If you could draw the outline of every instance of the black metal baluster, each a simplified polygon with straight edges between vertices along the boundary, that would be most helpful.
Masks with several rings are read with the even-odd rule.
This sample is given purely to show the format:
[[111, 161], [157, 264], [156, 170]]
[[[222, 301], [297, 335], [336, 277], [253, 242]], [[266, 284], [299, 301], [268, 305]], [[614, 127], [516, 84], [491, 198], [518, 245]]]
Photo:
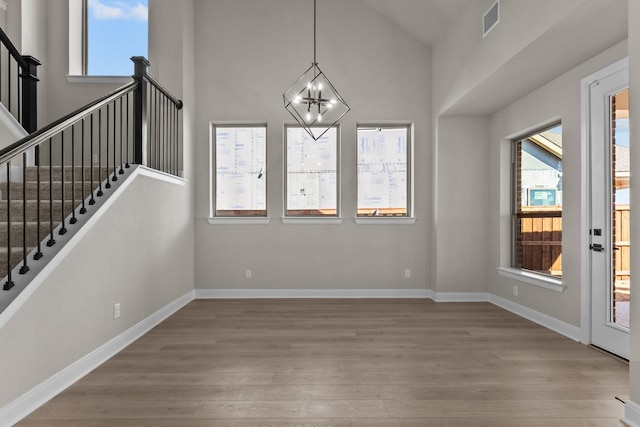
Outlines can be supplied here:
[[158, 170], [164, 171], [165, 149], [164, 127], [165, 125], [164, 115], [165, 109], [165, 99], [162, 93], [160, 97], [159, 116], [160, 114], [159, 124], [160, 130], [159, 128], [160, 158], [160, 162], [158, 166]]
[[[72, 186], [72, 201], [71, 208], [72, 216], [70, 219], [69, 223], [73, 225], [77, 223], [76, 210], [76, 187], [75, 164], [75, 124], [71, 126], [71, 164]], [[64, 209], [64, 203], [63, 206]]]
[[180, 139], [179, 137], [180, 133], [179, 126], [179, 109], [177, 105], [175, 108], [175, 119], [174, 126], [175, 140], [176, 168], [176, 176], [180, 176]]
[[155, 167], [156, 156], [155, 149], [155, 131], [157, 119], [156, 118], [155, 102], [154, 101], [157, 96], [156, 93], [155, 87], [151, 84], [149, 94], [149, 107], [148, 112], [149, 116], [148, 139], [148, 149], [149, 153], [148, 158], [148, 162], [147, 166], [151, 167]]
[[117, 105], [114, 99], [113, 106], [113, 169], [114, 167], [113, 172], [112, 181], [116, 181], [118, 180], [117, 176], [116, 149], [116, 129]]
[[[80, 139], [81, 147], [81, 175], [82, 187], [81, 193], [82, 201], [82, 205], [79, 212], [81, 214], [85, 214], [87, 210], [86, 211], [85, 196], [84, 197], [86, 185], [85, 178], [85, 118], [83, 118], [81, 128], [81, 141]], [[91, 186], [91, 194], [93, 198], [93, 189]]]
[[162, 109], [162, 99], [161, 94], [157, 91], [158, 95], [157, 104], [156, 106], [157, 110], [157, 123], [156, 136], [157, 158], [157, 162], [155, 168], [158, 170], [162, 170]]
[[53, 151], [52, 138], [49, 138], [49, 216], [50, 234], [50, 238], [47, 242], [47, 246], [49, 247], [53, 246], [56, 242], [54, 238], [53, 213], [53, 163], [52, 159]]
[[168, 173], [169, 167], [168, 163], [169, 157], [168, 153], [169, 153], [168, 122], [169, 101], [167, 97], [163, 95], [163, 107], [164, 119], [163, 130], [164, 152], [163, 171]]
[[155, 141], [156, 159], [155, 164], [153, 167], [160, 170], [160, 159], [161, 161], [160, 152], [160, 143], [159, 139], [160, 123], [160, 110], [158, 106], [158, 94], [159, 92], [157, 88], [154, 88], [155, 96], [154, 108], [155, 110]]
[[168, 138], [169, 142], [168, 146], [169, 154], [169, 160], [168, 164], [169, 172], [173, 174], [174, 170], [173, 168], [174, 164], [173, 153], [174, 153], [173, 146], [174, 143], [173, 138], [173, 112], [174, 104], [170, 101], [168, 105], [168, 112], [169, 110], [168, 119]]
[[156, 156], [157, 154], [156, 163], [154, 169], [161, 170], [162, 155], [161, 146], [161, 128], [162, 124], [161, 113], [161, 102], [162, 102], [159, 91], [156, 88], [156, 95], [157, 93], [156, 102], [156, 131], [155, 141], [156, 145]]
[[23, 173], [22, 171], [23, 179], [23, 233], [23, 264], [19, 271], [19, 274], [26, 274], [29, 270], [27, 259], [28, 254], [27, 251], [27, 193], [26, 189], [27, 185], [27, 154], [28, 153], [24, 152], [22, 157], [23, 165]]
[[161, 117], [160, 121], [161, 127], [160, 135], [162, 148], [161, 149], [161, 154], [162, 154], [161, 158], [160, 171], [166, 171], [166, 97], [161, 93]]
[[11, 181], [10, 173], [11, 165], [11, 161], [8, 161], [6, 165], [7, 185], [6, 195], [7, 205], [7, 272], [8, 270], [7, 279], [3, 287], [3, 290], [10, 290], [14, 285], [12, 278], [12, 271], [11, 258], [12, 254], [11, 231], [11, 193], [10, 195]]
[[123, 100], [124, 96], [121, 96], [120, 99], [120, 167], [119, 174], [124, 174], [125, 172], [123, 168], [124, 164], [123, 141], [124, 143], [124, 128], [123, 124], [124, 122], [123, 111], [124, 113], [123, 106]]
[[92, 205], [96, 203], [94, 196], [94, 168], [93, 155], [94, 157], [93, 151], [94, 143], [93, 139], [94, 131], [94, 114], [92, 113], [90, 117], [90, 164], [91, 162], [90, 171], [90, 176], [91, 184], [90, 182], [91, 193], [91, 197], [89, 201], [89, 205]]
[[129, 93], [127, 93], [126, 108], [126, 141], [127, 153], [126, 158], [127, 156], [127, 161], [125, 166], [126, 168], [130, 168], [130, 162], [129, 164], [130, 154], [130, 150], [129, 129], [130, 131], [129, 124]]
[[34, 255], [34, 260], [40, 260], [43, 256], [41, 245], [41, 193], [41, 172], [40, 149], [40, 145], [35, 146], [36, 177], [36, 221], [37, 251]]
[[106, 173], [106, 179], [105, 188], [107, 189], [111, 188], [111, 184], [109, 181], [109, 173], [110, 175], [109, 168], [109, 147], [110, 143], [109, 139], [110, 109], [110, 103], [106, 107], [106, 115], [107, 113], [106, 122]]
[[11, 58], [9, 55], [7, 62], [7, 66], [8, 86], [8, 102], [7, 106], [9, 111], [11, 112], [12, 111], [11, 100], [11, 92], [12, 87], [11, 82]]
[[[64, 139], [64, 129], [61, 133], [61, 226], [59, 232], [60, 235], [63, 235], [67, 233], [66, 223], [65, 216], [65, 187], [66, 181], [65, 172]], [[53, 175], [53, 164], [50, 167], [51, 174]]]
[[153, 163], [155, 160], [155, 154], [153, 151], [153, 146], [154, 142], [153, 138], [155, 123], [155, 111], [153, 108], [154, 91], [154, 87], [150, 84], [148, 95], [148, 102], [147, 115], [148, 119], [147, 136], [147, 162], [146, 166], [153, 167]]
[[168, 151], [168, 161], [167, 165], [168, 169], [166, 172], [173, 173], [173, 138], [172, 140], [173, 134], [172, 129], [173, 109], [173, 104], [170, 99], [167, 105], [168, 112], [167, 121], [167, 135], [168, 143], [167, 147]]
[[98, 112], [98, 178], [99, 184], [98, 191], [95, 196], [101, 197], [104, 194], [102, 190], [102, 161], [101, 163], [102, 156], [102, 152], [101, 145], [102, 140], [101, 136], [102, 132], [101, 133], [102, 128], [101, 124], [102, 120], [102, 108]]
[[168, 168], [167, 172], [173, 174], [173, 130], [172, 124], [173, 116], [173, 103], [169, 101], [168, 105], [167, 128], [167, 138], [168, 142], [167, 147], [167, 154], [168, 158], [167, 162]]

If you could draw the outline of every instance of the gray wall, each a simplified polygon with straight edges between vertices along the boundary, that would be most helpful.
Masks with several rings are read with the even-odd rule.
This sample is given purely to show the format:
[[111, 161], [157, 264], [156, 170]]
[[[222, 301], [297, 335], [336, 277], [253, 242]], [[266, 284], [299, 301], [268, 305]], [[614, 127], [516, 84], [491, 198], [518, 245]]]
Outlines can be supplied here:
[[[431, 150], [430, 71], [430, 49], [358, 0], [330, 0], [318, 2], [317, 58], [319, 65], [353, 110], [341, 121], [342, 225], [306, 225], [282, 224], [283, 200], [283, 124], [293, 122], [282, 104], [282, 93], [313, 61], [312, 2], [292, 0], [262, 1], [196, 1], [196, 51], [201, 53], [196, 59], [198, 90], [196, 109], [196, 282], [195, 289], [359, 289], [429, 289], [430, 187]], [[414, 122], [414, 170], [416, 223], [412, 225], [356, 225], [353, 220], [356, 209], [355, 127], [358, 122], [374, 120]], [[209, 125], [211, 121], [243, 121], [266, 122], [268, 126], [267, 139], [267, 209], [272, 221], [267, 225], [210, 225], [206, 220], [209, 214]], [[245, 268], [253, 269], [253, 279], [245, 279]], [[405, 280], [403, 271], [409, 267], [413, 277]]]
[[481, 116], [471, 116], [453, 115], [438, 117], [437, 122], [437, 138], [438, 142], [434, 167], [436, 187], [434, 191], [434, 240], [433, 275], [432, 288], [438, 292], [487, 292], [487, 283], [486, 268], [489, 251], [488, 213], [491, 189], [487, 172], [489, 160], [488, 139], [488, 120]]
[[[0, 354], [0, 407], [8, 404], [21, 395], [193, 289], [192, 275], [189, 270], [192, 242], [190, 213], [182, 208], [190, 199], [188, 187], [139, 176], [123, 193], [71, 251], [59, 267], [50, 274], [35, 292], [13, 316], [0, 329], [0, 342], [3, 350]], [[113, 304], [121, 302], [121, 317], [113, 321]]]
[[[627, 56], [627, 42], [622, 42], [609, 49], [525, 96], [491, 116], [490, 149], [489, 161], [490, 187], [495, 190], [489, 194], [491, 210], [490, 245], [492, 249], [489, 263], [490, 293], [508, 299], [573, 325], [580, 326], [581, 282], [582, 263], [581, 258], [585, 224], [581, 223], [582, 206], [585, 202], [582, 198], [582, 174], [584, 169], [581, 142], [581, 80], [586, 77]], [[510, 167], [512, 139], [526, 131], [552, 124], [560, 118], [563, 123], [563, 282], [566, 288], [563, 294], [499, 276], [495, 267], [509, 267], [511, 250], [509, 237], [511, 230], [511, 190]], [[512, 285], [519, 285], [519, 297], [512, 296]]]

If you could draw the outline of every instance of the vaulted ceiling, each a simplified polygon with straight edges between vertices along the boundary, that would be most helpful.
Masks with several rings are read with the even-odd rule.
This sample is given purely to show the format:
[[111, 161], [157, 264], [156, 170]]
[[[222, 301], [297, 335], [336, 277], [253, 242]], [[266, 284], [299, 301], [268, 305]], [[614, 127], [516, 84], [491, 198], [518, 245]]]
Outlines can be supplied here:
[[428, 45], [432, 45], [439, 35], [443, 34], [451, 23], [459, 14], [463, 9], [469, 0], [361, 0], [366, 4], [404, 29], [418, 39]]

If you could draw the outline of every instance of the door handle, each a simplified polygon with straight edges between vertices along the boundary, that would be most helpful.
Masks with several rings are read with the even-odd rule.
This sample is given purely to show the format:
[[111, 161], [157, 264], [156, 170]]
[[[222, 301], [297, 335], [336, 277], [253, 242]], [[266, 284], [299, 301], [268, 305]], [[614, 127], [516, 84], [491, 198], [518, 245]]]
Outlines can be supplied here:
[[605, 248], [600, 244], [591, 244], [590, 247], [590, 249], [596, 252], [604, 252], [605, 250]]

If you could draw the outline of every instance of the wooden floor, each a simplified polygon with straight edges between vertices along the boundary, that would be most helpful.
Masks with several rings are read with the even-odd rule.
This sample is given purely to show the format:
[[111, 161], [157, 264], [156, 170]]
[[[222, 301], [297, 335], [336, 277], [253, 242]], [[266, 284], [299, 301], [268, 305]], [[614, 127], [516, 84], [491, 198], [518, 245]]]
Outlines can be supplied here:
[[295, 427], [554, 426], [620, 426], [624, 405], [614, 397], [628, 397], [628, 365], [487, 303], [435, 303], [428, 300], [196, 300], [17, 425], [23, 426], [228, 427]]

